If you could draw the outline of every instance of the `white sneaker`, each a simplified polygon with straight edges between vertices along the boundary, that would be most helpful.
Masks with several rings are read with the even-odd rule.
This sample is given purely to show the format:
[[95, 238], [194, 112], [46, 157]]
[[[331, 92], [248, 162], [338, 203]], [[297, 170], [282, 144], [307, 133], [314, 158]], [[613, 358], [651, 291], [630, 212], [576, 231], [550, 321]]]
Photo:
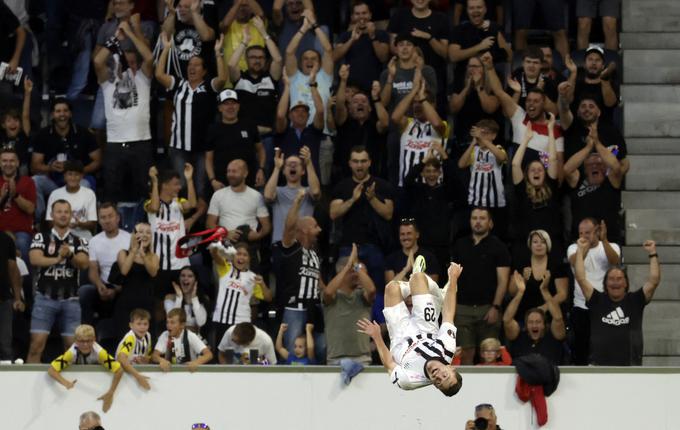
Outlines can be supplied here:
[[425, 258], [421, 255], [420, 255], [416, 257], [416, 258], [413, 265], [412, 273], [418, 273], [425, 272], [426, 268], [426, 263]]

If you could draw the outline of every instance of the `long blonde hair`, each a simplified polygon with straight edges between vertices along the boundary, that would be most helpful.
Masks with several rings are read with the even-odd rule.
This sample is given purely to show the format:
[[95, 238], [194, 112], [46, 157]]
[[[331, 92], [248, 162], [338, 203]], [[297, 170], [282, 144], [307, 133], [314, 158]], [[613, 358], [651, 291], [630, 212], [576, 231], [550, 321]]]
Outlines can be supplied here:
[[[534, 204], [539, 204], [548, 202], [552, 196], [552, 192], [550, 188], [547, 184], [545, 178], [547, 176], [547, 172], [545, 168], [541, 162], [537, 160], [528, 163], [527, 164], [524, 170], [525, 184], [525, 188], [528, 199]], [[528, 173], [529, 167], [534, 163], [539, 163], [543, 167], [544, 171], [544, 180], [542, 184], [538, 187], [531, 185], [528, 179]]]

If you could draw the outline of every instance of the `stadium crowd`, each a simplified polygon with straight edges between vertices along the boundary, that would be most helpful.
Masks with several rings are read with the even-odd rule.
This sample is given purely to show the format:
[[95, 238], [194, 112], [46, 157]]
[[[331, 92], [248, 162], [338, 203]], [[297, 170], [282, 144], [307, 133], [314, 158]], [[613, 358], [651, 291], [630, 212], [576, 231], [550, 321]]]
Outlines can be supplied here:
[[[165, 371], [178, 364], [194, 368], [211, 362], [257, 364], [338, 364], [345, 358], [367, 365], [377, 360], [369, 337], [356, 332], [355, 321], [368, 317], [381, 323], [385, 283], [409, 279], [416, 256], [425, 257], [427, 273], [443, 286], [449, 260], [462, 264], [456, 319], [459, 364], [510, 364], [513, 358], [537, 351], [557, 364], [642, 365], [642, 313], [659, 283], [660, 271], [654, 241], [644, 243], [650, 258], [649, 279], [641, 289], [630, 284], [622, 264], [621, 187], [630, 167], [620, 127], [617, 24], [620, 0], [457, 1], [163, 0], [6, 1], [0, 3], [0, 126], [0, 245], [0, 359], [51, 362], [50, 375], [67, 387], [73, 384], [59, 373], [71, 363], [100, 363], [115, 375], [103, 403], [109, 402], [124, 371], [146, 389], [149, 384], [134, 364], [156, 363]], [[181, 237], [220, 226], [228, 229], [228, 243], [217, 242], [190, 253], [176, 252]], [[40, 121], [42, 95], [48, 96], [47, 121]], [[597, 24], [601, 16], [602, 39], [593, 44]]]

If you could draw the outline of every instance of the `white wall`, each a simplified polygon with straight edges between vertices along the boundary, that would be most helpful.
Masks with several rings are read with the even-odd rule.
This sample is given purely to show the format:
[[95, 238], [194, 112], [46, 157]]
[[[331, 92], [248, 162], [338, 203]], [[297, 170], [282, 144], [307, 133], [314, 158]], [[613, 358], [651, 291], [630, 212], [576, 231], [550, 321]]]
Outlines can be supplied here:
[[[212, 429], [247, 430], [263, 429], [336, 430], [368, 429], [373, 430], [462, 429], [477, 403], [487, 402], [495, 405], [503, 430], [534, 429], [531, 406], [520, 402], [514, 394], [515, 375], [508, 369], [461, 369], [464, 379], [463, 390], [454, 398], [447, 398], [431, 387], [413, 391], [402, 391], [391, 385], [387, 374], [376, 369], [361, 373], [346, 389], [340, 386], [339, 374], [333, 369], [298, 371], [294, 369], [254, 368], [222, 369], [213, 368], [194, 374], [179, 372], [165, 374], [150, 371], [152, 391], [143, 393], [127, 375], [120, 384], [111, 412], [103, 416], [105, 429], [189, 429], [193, 422], [208, 422]], [[548, 399], [549, 419], [544, 429], [598, 429], [660, 429], [677, 430], [680, 426], [680, 408], [677, 401], [680, 388], [680, 369], [659, 369], [653, 373], [648, 369], [610, 373], [605, 369], [588, 369], [563, 371], [559, 389]], [[107, 390], [111, 379], [110, 374], [90, 368], [86, 371], [68, 370], [63, 374], [78, 381], [74, 389], [67, 391], [50, 379], [43, 367], [35, 370], [1, 367], [0, 372], [0, 415], [3, 421], [2, 429], [77, 429], [79, 413], [91, 409], [100, 411], [101, 403], [94, 400]]]

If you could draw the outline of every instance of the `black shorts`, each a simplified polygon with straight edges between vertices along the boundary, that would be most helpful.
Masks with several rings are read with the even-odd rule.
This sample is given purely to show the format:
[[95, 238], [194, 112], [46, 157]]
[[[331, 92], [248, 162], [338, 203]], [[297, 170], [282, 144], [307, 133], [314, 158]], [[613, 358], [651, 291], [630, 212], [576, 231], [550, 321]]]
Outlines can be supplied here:
[[512, 6], [513, 8], [513, 24], [515, 29], [531, 29], [532, 20], [537, 5], [541, 10], [546, 29], [552, 31], [562, 30], [566, 28], [565, 11], [565, 4], [564, 0], [513, 0]]

